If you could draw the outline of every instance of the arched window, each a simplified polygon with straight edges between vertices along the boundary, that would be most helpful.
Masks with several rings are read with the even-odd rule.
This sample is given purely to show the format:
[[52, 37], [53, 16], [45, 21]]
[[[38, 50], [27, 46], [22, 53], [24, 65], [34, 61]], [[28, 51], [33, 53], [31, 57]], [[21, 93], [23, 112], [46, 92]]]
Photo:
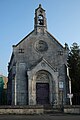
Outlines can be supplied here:
[[40, 15], [38, 17], [38, 24], [40, 25], [44, 25], [44, 22], [43, 17], [44, 16]]

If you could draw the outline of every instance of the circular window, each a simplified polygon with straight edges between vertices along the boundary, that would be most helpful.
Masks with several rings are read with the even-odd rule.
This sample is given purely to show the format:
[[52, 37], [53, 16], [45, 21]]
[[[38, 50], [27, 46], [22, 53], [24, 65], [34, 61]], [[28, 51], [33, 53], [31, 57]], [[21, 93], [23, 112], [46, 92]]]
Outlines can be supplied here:
[[45, 41], [41, 40], [37, 41], [35, 44], [36, 50], [42, 52], [47, 51], [48, 47], [47, 43]]

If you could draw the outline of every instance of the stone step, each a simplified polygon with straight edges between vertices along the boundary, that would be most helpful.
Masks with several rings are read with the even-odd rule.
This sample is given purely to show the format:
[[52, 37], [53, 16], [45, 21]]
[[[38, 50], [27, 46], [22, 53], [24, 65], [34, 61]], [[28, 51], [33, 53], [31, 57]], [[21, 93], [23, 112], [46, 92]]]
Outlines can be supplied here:
[[54, 109], [56, 110], [52, 109], [46, 109], [45, 108], [44, 113], [49, 113], [47, 114], [51, 113], [49, 114], [56, 113], [62, 113], [62, 111], [60, 110]]
[[48, 106], [44, 106], [44, 113], [51, 113], [49, 114], [56, 113], [62, 113], [62, 111], [60, 107], [54, 107], [50, 105], [46, 105]]

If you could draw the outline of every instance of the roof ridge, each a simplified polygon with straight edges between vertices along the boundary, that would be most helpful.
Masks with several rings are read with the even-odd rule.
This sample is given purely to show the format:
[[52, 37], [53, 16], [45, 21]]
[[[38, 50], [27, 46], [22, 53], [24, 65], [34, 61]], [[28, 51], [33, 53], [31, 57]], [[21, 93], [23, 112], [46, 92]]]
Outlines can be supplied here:
[[46, 31], [52, 38], [54, 38], [57, 43], [63, 48], [64, 48], [62, 44], [53, 36], [50, 32]]

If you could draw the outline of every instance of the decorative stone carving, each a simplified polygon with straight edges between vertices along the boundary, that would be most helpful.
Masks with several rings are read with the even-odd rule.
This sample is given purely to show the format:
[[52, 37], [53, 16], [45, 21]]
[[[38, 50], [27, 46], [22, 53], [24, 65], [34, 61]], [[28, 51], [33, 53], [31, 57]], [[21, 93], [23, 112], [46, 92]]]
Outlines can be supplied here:
[[44, 52], [47, 51], [48, 47], [47, 43], [45, 41], [41, 40], [37, 41], [35, 43], [35, 49], [40, 52]]
[[44, 67], [47, 65], [43, 62], [41, 62], [41, 66]]
[[46, 82], [44, 81], [49, 82], [49, 75], [44, 71], [40, 71], [42, 72], [38, 73], [36, 80], [37, 78], [37, 82], [39, 81], [42, 82]]

